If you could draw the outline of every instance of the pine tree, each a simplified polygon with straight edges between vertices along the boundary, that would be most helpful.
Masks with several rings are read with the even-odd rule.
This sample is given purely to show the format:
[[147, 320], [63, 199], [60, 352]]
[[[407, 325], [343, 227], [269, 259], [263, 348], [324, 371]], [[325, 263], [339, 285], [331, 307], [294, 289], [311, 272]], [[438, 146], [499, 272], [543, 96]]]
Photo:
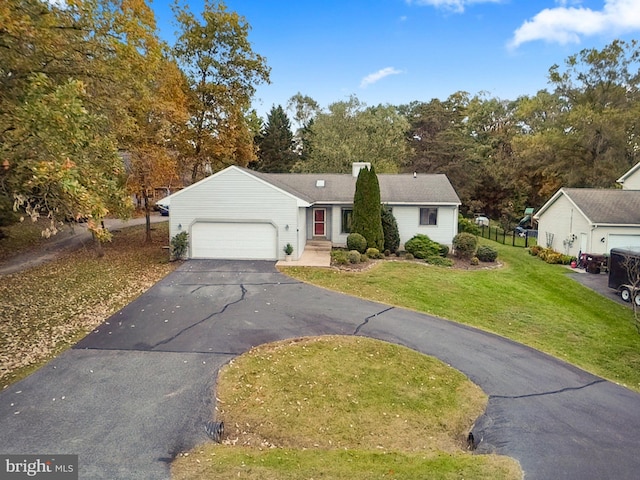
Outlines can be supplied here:
[[368, 248], [376, 248], [381, 252], [384, 247], [384, 239], [382, 223], [380, 211], [381, 205], [379, 184], [373, 165], [371, 169], [365, 168], [360, 170], [356, 183], [356, 187], [354, 198], [352, 232], [361, 234], [367, 241]]
[[290, 172], [296, 160], [296, 157], [293, 151], [293, 136], [289, 119], [281, 106], [273, 107], [267, 117], [267, 122], [257, 142], [259, 146], [257, 168], [261, 172], [280, 173], [286, 173]]

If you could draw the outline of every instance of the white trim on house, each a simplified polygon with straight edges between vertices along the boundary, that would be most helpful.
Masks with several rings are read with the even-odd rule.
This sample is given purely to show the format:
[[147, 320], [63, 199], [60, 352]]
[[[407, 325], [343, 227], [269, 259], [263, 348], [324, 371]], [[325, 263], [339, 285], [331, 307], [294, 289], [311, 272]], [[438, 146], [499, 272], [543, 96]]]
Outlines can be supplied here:
[[620, 184], [621, 184], [623, 189], [640, 189], [640, 162], [635, 165], [624, 174], [620, 178], [615, 181]]

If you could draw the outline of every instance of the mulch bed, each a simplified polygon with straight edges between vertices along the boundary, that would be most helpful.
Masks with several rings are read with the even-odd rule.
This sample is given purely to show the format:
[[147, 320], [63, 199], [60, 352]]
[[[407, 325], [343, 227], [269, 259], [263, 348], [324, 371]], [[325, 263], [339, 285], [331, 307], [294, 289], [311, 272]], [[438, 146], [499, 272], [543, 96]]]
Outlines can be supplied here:
[[[382, 262], [394, 261], [397, 262], [403, 262], [419, 264], [427, 266], [432, 266], [421, 259], [414, 259], [408, 260], [403, 257], [398, 257], [393, 255], [382, 259], [370, 259], [365, 262], [354, 264], [341, 265], [332, 262], [331, 266], [334, 268], [345, 271], [358, 272], [366, 271], [372, 268]], [[453, 266], [448, 268], [460, 270], [480, 270], [498, 268], [503, 265], [499, 262], [481, 262], [477, 265], [473, 265], [467, 260], [461, 259], [451, 255], [446, 257], [453, 261]]]

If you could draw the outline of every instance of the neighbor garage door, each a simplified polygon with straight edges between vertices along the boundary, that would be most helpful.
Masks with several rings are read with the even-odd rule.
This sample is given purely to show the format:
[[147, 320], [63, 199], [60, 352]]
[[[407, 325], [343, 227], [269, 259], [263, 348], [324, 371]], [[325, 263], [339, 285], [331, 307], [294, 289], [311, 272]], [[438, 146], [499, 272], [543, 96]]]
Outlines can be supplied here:
[[608, 238], [608, 246], [609, 250], [616, 248], [620, 248], [635, 247], [634, 249], [640, 248], [640, 235], [632, 235], [614, 234], [610, 234]]
[[269, 223], [239, 223], [211, 222], [197, 222], [192, 227], [191, 233], [192, 241], [192, 247], [191, 258], [241, 259], [252, 259], [273, 260], [277, 259], [276, 231], [275, 226]]

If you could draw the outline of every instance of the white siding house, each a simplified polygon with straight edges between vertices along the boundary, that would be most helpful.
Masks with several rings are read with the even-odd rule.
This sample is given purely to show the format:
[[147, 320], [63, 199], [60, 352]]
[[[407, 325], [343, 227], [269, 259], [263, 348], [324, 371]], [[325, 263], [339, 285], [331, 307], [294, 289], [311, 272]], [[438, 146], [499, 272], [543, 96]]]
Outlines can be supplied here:
[[283, 248], [288, 242], [294, 246], [294, 251], [304, 250], [304, 237], [298, 234], [301, 214], [299, 210], [309, 206], [306, 202], [252, 175], [247, 171], [234, 166], [213, 175], [170, 196], [170, 238], [184, 230], [189, 233], [189, 258], [265, 259], [275, 260], [284, 256]]
[[[345, 246], [348, 233], [348, 220], [351, 212], [357, 174], [360, 168], [366, 164], [354, 164], [353, 174], [274, 174], [257, 172], [234, 166], [229, 167], [162, 200], [162, 204], [170, 206], [170, 238], [183, 231], [189, 232], [189, 258], [257, 259], [276, 260], [284, 258], [284, 247], [288, 242], [294, 247], [293, 258], [297, 259], [302, 253], [308, 240], [317, 239], [330, 240], [335, 246]], [[457, 231], [458, 211], [460, 200], [445, 175], [378, 175], [382, 202], [390, 206], [396, 218], [402, 244], [418, 233], [425, 233], [435, 241], [450, 246]]]
[[578, 256], [579, 253], [608, 254], [612, 248], [640, 247], [640, 190], [561, 188], [534, 216], [538, 223], [538, 244], [567, 255]]
[[639, 162], [616, 181], [620, 184], [624, 190], [640, 190], [640, 162]]

